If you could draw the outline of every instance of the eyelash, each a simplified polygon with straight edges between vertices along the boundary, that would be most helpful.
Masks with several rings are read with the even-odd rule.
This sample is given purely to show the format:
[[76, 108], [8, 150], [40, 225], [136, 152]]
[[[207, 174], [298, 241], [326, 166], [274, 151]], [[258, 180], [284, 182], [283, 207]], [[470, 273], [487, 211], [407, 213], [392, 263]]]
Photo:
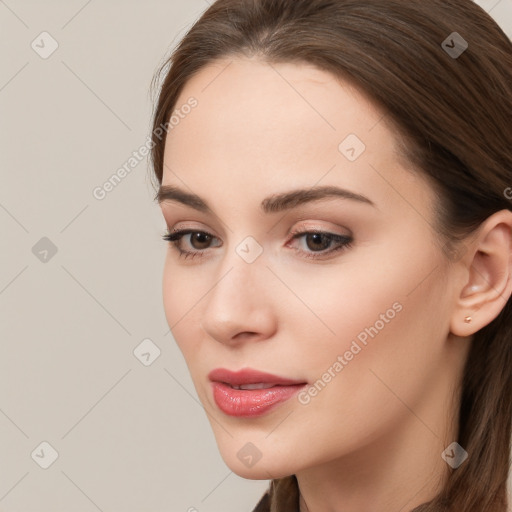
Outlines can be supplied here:
[[[332, 254], [341, 250], [345, 250], [351, 247], [353, 242], [353, 238], [349, 236], [341, 235], [318, 230], [313, 230], [309, 231], [298, 231], [292, 232], [293, 235], [292, 240], [298, 239], [306, 235], [315, 235], [313, 234], [324, 235], [329, 241], [340, 244], [333, 249], [318, 251], [311, 253], [298, 249], [294, 249], [296, 252], [303, 253], [305, 258], [312, 259], [320, 259], [328, 254]], [[213, 235], [205, 231], [193, 229], [184, 229], [165, 233], [162, 238], [170, 243], [173, 249], [178, 252], [179, 257], [190, 258], [203, 257], [203, 254], [209, 249], [189, 251], [180, 248], [179, 245], [183, 236], [190, 234], [194, 234], [201, 233], [216, 239]]]

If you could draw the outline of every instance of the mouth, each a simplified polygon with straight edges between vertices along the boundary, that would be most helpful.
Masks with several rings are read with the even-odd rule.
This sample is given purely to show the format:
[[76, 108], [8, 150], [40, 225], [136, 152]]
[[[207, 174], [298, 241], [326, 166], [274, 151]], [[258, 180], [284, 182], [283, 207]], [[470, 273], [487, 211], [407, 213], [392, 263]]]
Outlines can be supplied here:
[[233, 385], [227, 382], [223, 382], [223, 384], [225, 384], [229, 386], [233, 389], [240, 390], [252, 390], [269, 389], [274, 387], [283, 386], [279, 384], [265, 383], [257, 383], [251, 384], [237, 385]]
[[304, 381], [294, 380], [250, 369], [246, 369], [236, 372], [224, 369], [217, 369], [210, 372], [209, 377], [212, 383], [213, 398], [221, 411], [230, 416], [243, 417], [252, 417], [261, 415], [269, 411], [278, 405], [286, 401], [294, 395], [308, 383]]
[[289, 386], [306, 384], [308, 382], [304, 381], [291, 379], [249, 368], [245, 368], [236, 372], [222, 368], [218, 368], [211, 371], [208, 376], [212, 382], [216, 382], [223, 383], [236, 389], [244, 389], [248, 390], [255, 389], [265, 389], [277, 386]]

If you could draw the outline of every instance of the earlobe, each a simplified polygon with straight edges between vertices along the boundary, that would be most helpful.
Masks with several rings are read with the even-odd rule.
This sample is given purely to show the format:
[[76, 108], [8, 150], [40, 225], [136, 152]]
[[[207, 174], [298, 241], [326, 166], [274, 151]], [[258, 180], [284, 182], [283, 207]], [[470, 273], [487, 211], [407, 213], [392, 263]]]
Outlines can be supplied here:
[[450, 329], [453, 334], [463, 337], [470, 336], [490, 323], [498, 316], [511, 296], [512, 290], [512, 212], [508, 210], [502, 210], [489, 217], [479, 228], [478, 235], [471, 244], [471, 249], [460, 263], [466, 267], [465, 273], [466, 277], [453, 311], [451, 320]]

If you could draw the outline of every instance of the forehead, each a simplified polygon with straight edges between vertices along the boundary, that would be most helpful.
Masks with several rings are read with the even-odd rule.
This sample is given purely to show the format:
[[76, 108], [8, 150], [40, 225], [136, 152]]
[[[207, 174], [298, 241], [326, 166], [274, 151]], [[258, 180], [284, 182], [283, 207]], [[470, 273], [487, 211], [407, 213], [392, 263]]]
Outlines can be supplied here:
[[255, 58], [223, 58], [203, 68], [185, 84], [176, 104], [178, 110], [192, 97], [197, 100], [197, 106], [189, 114], [181, 116], [180, 123], [167, 133], [164, 163], [164, 183], [178, 184], [176, 174], [203, 195], [221, 182], [232, 190], [242, 189], [265, 196], [290, 185], [311, 186], [322, 180], [322, 184], [333, 184], [359, 191], [374, 189], [382, 200], [395, 201], [403, 193], [415, 202], [418, 194], [425, 200], [426, 181], [399, 165], [395, 133], [387, 124], [386, 115], [362, 93], [352, 85], [325, 71], [304, 63], [267, 63]]
[[[201, 102], [201, 110], [205, 113], [217, 113], [217, 122], [230, 119], [229, 114], [246, 116], [250, 121], [264, 120], [267, 124], [280, 119], [285, 112], [291, 121], [299, 116], [332, 131], [345, 127], [340, 122], [344, 119], [348, 120], [357, 112], [361, 125], [365, 120], [373, 123], [370, 127], [382, 118], [382, 113], [366, 96], [350, 83], [312, 65], [307, 63], [269, 63], [256, 58], [233, 57], [220, 59], [200, 69], [197, 74], [188, 80], [177, 102], [177, 106], [186, 102], [188, 97], [195, 96]], [[364, 119], [360, 118], [364, 112]]]
[[177, 125], [168, 134], [166, 148], [178, 158], [186, 142], [194, 141], [197, 151], [200, 147], [205, 151], [210, 144], [216, 147], [218, 152], [227, 147], [231, 149], [242, 146], [247, 157], [265, 158], [261, 151], [281, 154], [293, 148], [295, 152], [315, 158], [315, 148], [338, 150], [338, 146], [349, 134], [354, 133], [369, 147], [374, 138], [381, 143], [384, 136], [387, 140], [382, 152], [393, 149], [394, 139], [391, 133], [373, 129], [383, 120], [383, 113], [354, 87], [325, 71], [304, 63], [267, 63], [255, 58], [234, 57], [221, 59], [204, 67], [186, 83], [176, 103], [177, 111], [192, 97], [197, 98], [198, 106]]

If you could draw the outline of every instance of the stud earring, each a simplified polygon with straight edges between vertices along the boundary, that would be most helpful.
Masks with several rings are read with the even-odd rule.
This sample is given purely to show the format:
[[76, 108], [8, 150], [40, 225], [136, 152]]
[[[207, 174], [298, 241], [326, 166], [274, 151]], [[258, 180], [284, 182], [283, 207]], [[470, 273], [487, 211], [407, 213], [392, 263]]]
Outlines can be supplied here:
[[464, 319], [464, 320], [466, 323], [470, 323], [472, 321], [472, 317], [470, 316], [466, 316]]

